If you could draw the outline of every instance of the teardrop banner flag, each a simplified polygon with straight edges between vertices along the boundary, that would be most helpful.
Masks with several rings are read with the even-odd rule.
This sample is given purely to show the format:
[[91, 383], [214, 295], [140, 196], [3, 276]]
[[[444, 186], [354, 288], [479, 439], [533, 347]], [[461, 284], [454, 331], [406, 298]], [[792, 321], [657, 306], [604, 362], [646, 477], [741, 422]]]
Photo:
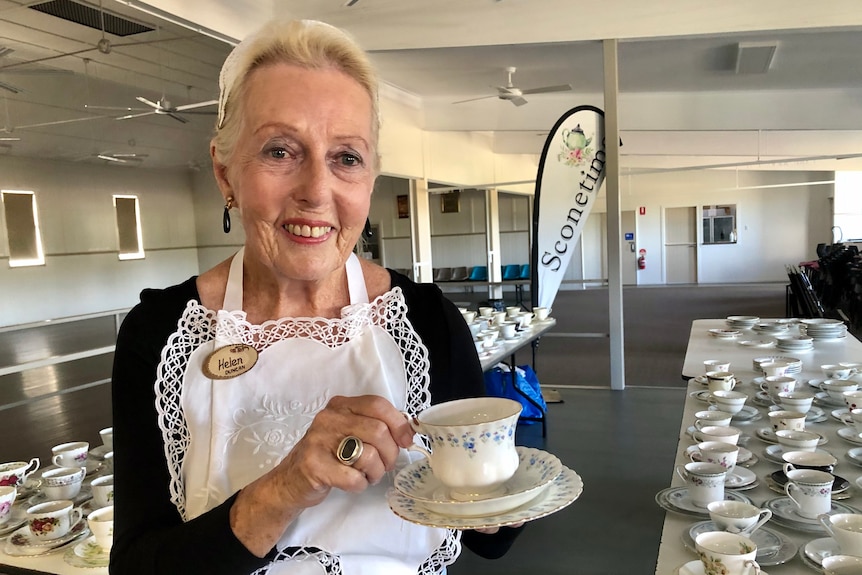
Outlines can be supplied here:
[[551, 307], [587, 219], [598, 195], [605, 176], [605, 139], [603, 110], [592, 106], [578, 106], [565, 113], [556, 123], [545, 143], [540, 160], [534, 198], [532, 261], [531, 266], [531, 297], [533, 306]]

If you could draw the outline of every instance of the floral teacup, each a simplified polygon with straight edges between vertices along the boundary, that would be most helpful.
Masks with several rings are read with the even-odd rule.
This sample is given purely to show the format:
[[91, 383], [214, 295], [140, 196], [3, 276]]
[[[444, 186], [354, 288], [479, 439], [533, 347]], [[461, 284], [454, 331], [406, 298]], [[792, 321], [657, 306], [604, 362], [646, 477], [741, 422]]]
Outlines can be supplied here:
[[22, 487], [27, 477], [40, 468], [40, 462], [38, 458], [32, 458], [29, 462], [19, 461], [0, 464], [0, 487], [5, 486], [11, 486]]
[[457, 500], [470, 500], [488, 496], [514, 475], [519, 465], [519, 457], [514, 444], [515, 429], [522, 407], [520, 403], [510, 399], [495, 397], [480, 397], [447, 402], [432, 406], [410, 421], [413, 430], [427, 436], [431, 451], [414, 444], [410, 449], [424, 454], [428, 459], [434, 476], [450, 489], [450, 496]]
[[2, 486], [0, 489], [0, 526], [4, 525], [11, 517], [12, 513], [12, 507], [17, 496], [17, 490], [15, 486]]

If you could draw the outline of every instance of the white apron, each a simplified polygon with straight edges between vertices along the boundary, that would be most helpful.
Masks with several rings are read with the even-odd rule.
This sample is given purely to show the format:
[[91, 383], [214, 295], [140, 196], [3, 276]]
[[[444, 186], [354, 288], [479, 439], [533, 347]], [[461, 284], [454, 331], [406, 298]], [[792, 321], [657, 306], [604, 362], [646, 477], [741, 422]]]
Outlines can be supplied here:
[[[315, 416], [334, 395], [354, 396], [372, 393], [386, 398], [399, 410], [414, 414], [429, 404], [427, 351], [405, 317], [406, 309], [400, 289], [395, 289], [369, 303], [359, 259], [352, 254], [346, 265], [351, 305], [344, 308], [340, 319], [286, 318], [256, 326], [247, 323], [242, 308], [242, 249], [232, 260], [224, 304], [213, 322], [213, 313], [190, 301], [175, 333], [164, 350], [156, 385], [157, 403], [171, 477], [172, 499], [186, 521], [221, 504], [235, 492], [276, 466], [302, 437]], [[334, 488], [322, 503], [305, 511], [290, 525], [277, 545], [279, 558], [262, 571], [273, 575], [339, 573], [358, 575], [440, 573], [460, 554], [459, 532], [423, 527], [399, 519], [388, 507], [385, 494], [392, 485], [393, 472], [361, 494], [350, 494]], [[202, 371], [203, 360], [215, 349], [231, 343], [245, 343], [256, 347], [260, 357], [252, 369], [233, 379], [211, 380]], [[396, 471], [411, 461], [412, 453], [401, 449]]]

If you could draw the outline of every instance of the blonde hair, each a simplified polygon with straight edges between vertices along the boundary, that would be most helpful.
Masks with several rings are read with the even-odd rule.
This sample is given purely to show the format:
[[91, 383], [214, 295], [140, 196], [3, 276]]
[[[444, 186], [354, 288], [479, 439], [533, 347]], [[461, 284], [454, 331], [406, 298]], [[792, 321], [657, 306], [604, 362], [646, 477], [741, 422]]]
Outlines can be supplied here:
[[378, 145], [379, 126], [378, 85], [376, 73], [365, 52], [344, 31], [322, 22], [307, 20], [276, 20], [270, 22], [236, 46], [225, 61], [219, 77], [220, 90], [218, 119], [215, 134], [212, 140], [216, 158], [221, 164], [226, 164], [232, 154], [241, 126], [241, 116], [238, 112], [245, 97], [248, 74], [257, 68], [274, 63], [285, 63], [309, 69], [335, 68], [355, 80], [368, 94], [372, 102], [371, 135], [373, 151], [373, 167], [375, 171], [379, 168]]

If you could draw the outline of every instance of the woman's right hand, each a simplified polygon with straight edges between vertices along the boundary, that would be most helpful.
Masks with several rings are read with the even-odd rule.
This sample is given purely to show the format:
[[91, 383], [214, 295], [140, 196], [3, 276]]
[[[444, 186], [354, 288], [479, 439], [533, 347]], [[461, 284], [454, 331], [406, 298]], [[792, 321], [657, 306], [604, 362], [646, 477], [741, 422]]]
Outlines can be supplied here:
[[[387, 400], [378, 396], [367, 395], [355, 397], [335, 396], [316, 416], [304, 436], [274, 470], [285, 500], [307, 508], [320, 503], [333, 487], [357, 493], [379, 482], [387, 471], [393, 471], [400, 449], [412, 445], [414, 432], [403, 415]], [[362, 440], [363, 448], [360, 457], [351, 465], [344, 464], [337, 457], [338, 448], [344, 438], [350, 436]]]
[[[269, 552], [289, 525], [302, 511], [323, 501], [332, 488], [358, 493], [379, 482], [387, 471], [393, 470], [400, 450], [412, 445], [414, 432], [404, 416], [387, 400], [378, 396], [367, 395], [354, 397], [336, 396], [317, 414], [303, 437], [274, 469], [243, 489], [231, 510], [231, 526], [237, 536], [251, 552], [260, 557]], [[361, 440], [363, 445], [362, 453], [351, 466], [338, 460], [337, 451], [343, 439], [351, 435]]]

